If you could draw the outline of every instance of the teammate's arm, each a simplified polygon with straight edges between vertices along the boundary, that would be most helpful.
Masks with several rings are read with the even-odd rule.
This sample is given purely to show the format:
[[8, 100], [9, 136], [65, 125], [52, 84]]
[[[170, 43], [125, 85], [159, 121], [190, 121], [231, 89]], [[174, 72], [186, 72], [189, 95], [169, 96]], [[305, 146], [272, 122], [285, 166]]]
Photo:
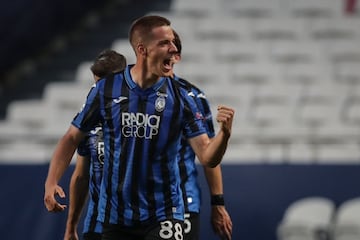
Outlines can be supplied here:
[[90, 173], [90, 156], [84, 156], [78, 155], [77, 157], [75, 169], [72, 175], [70, 183], [70, 199], [69, 208], [64, 239], [65, 240], [78, 240], [77, 228], [81, 215], [84, 206], [88, 195]]
[[204, 166], [204, 172], [208, 185], [211, 196], [211, 222], [214, 232], [222, 238], [220, 239], [225, 239], [230, 240], [232, 233], [232, 222], [230, 217], [225, 207], [225, 204], [223, 196], [223, 186], [221, 166], [219, 165], [214, 168], [211, 168]]
[[79, 144], [84, 138], [87, 135], [74, 126], [72, 124], [64, 135], [59, 141], [54, 152], [53, 156], [51, 160], [45, 185], [44, 203], [48, 211], [55, 212], [63, 211], [66, 207], [66, 205], [60, 204], [55, 198], [56, 194], [62, 198], [66, 197], [63, 190], [58, 184], [65, 171], [69, 165], [76, 149]]

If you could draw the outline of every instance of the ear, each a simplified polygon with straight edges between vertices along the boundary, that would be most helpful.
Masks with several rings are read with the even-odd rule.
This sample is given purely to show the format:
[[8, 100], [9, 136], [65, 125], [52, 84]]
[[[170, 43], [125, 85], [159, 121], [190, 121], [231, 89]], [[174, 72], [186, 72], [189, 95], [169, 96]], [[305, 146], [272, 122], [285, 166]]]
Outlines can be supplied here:
[[147, 49], [145, 47], [142, 43], [139, 43], [137, 46], [137, 50], [140, 56], [141, 55], [145, 55], [147, 53]]

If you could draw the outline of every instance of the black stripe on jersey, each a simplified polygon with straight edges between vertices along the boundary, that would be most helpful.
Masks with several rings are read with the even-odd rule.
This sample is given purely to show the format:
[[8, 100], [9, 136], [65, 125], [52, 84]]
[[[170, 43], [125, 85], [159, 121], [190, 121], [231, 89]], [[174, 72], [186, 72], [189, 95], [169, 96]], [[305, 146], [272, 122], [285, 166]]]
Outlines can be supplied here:
[[[93, 213], [90, 220], [89, 232], [94, 232], [95, 230], [96, 224], [97, 222], [98, 210], [99, 196], [97, 192], [95, 190], [91, 196], [94, 203], [93, 209]], [[95, 174], [93, 174], [92, 179], [91, 181], [95, 183], [96, 182], [97, 182]]]
[[[131, 191], [131, 196], [133, 208], [133, 212], [132, 219], [135, 223], [140, 221], [139, 190], [139, 181], [138, 181], [140, 177], [139, 175], [141, 171], [141, 160], [142, 160], [144, 156], [143, 157], [144, 152], [142, 151], [135, 151], [134, 154], [134, 161], [132, 171], [132, 179], [131, 184], [132, 182]], [[147, 98], [143, 99], [139, 96], [140, 98], [138, 102], [138, 112], [145, 113], [146, 111], [146, 104]], [[138, 137], [135, 141], [135, 149], [143, 149], [143, 139]]]
[[[167, 166], [168, 159], [164, 157], [164, 161], [161, 163], [163, 168], [167, 170], [164, 174], [165, 178], [163, 179], [168, 179], [168, 182], [164, 182], [164, 195], [166, 210], [165, 209], [167, 219], [169, 219], [173, 218], [173, 212], [172, 208], [174, 204], [171, 200], [171, 182], [169, 170]], [[174, 91], [174, 104], [171, 122], [176, 122], [180, 115], [180, 101], [181, 97], [179, 91], [178, 84], [175, 80], [171, 79], [171, 84], [175, 86], [173, 87]], [[168, 136], [168, 143], [173, 142], [173, 139], [177, 137], [177, 134], [180, 130], [178, 125], [177, 124], [178, 129], [172, 129], [172, 131], [169, 131]], [[175, 159], [174, 163], [177, 168], [177, 163]]]
[[[186, 167], [185, 163], [185, 159], [184, 155], [186, 151], [186, 148], [182, 147], [179, 154], [180, 154], [179, 168], [180, 174], [181, 182], [182, 198], [184, 201], [184, 206], [185, 212], [189, 212], [188, 205], [186, 188], [185, 187], [185, 183], [187, 182], [188, 176]], [[187, 141], [186, 139], [182, 139], [182, 141]], [[183, 143], [182, 144], [183, 146]]]
[[[97, 93], [96, 97], [96, 101], [93, 101], [89, 111], [88, 110], [86, 116], [85, 114], [80, 124], [81, 125], [83, 125], [84, 122], [88, 122], [92, 115], [93, 116], [94, 116], [93, 112], [98, 110], [100, 105], [99, 96]], [[74, 119], [76, 118], [76, 116], [80, 113], [77, 113]]]
[[[108, 179], [105, 181], [107, 182], [106, 191], [107, 196], [106, 203], [105, 219], [104, 221], [105, 223], [109, 223], [110, 216], [111, 210], [111, 202], [112, 190], [111, 192], [112, 184], [112, 177], [114, 156], [113, 154], [109, 154], [108, 165]], [[111, 106], [112, 98], [107, 96], [112, 96], [112, 92], [114, 81], [114, 75], [112, 74], [106, 78], [106, 80], [104, 88], [104, 106]], [[111, 136], [109, 141], [109, 150], [111, 153], [114, 152], [114, 136]], [[105, 108], [106, 119], [112, 119], [112, 111], [111, 107], [107, 107], [109, 108]], [[113, 129], [114, 128], [112, 120], [107, 123], [109, 125], [109, 129]], [[110, 134], [113, 134], [113, 131], [110, 131]]]
[[[128, 161], [127, 160], [127, 155], [126, 151], [121, 151], [120, 158], [119, 173], [118, 171], [119, 177], [119, 182], [117, 194], [118, 198], [118, 206], [117, 213], [118, 211], [119, 222], [124, 222], [124, 212], [125, 206], [123, 198], [122, 191], [124, 185], [127, 166]], [[126, 83], [126, 81], [122, 81], [121, 92], [121, 96], [123, 96], [129, 98], [129, 89]], [[128, 111], [128, 106], [129, 102], [128, 100], [126, 101], [122, 101], [120, 107], [121, 112]], [[128, 149], [129, 143], [127, 138], [122, 138], [121, 147], [121, 149]], [[123, 79], [125, 79], [125, 77], [123, 74]], [[119, 121], [121, 122], [121, 118]]]

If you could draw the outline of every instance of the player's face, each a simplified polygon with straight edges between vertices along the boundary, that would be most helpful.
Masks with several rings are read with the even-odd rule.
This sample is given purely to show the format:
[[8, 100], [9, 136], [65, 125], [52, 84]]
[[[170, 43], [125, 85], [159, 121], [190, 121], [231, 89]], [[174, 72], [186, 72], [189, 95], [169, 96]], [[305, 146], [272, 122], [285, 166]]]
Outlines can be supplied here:
[[154, 75], [161, 76], [171, 76], [172, 72], [173, 65], [175, 60], [175, 56], [177, 49], [173, 42], [174, 37], [172, 29], [168, 26], [162, 26], [153, 29], [152, 34], [152, 38], [147, 46], [147, 64], [148, 68]]

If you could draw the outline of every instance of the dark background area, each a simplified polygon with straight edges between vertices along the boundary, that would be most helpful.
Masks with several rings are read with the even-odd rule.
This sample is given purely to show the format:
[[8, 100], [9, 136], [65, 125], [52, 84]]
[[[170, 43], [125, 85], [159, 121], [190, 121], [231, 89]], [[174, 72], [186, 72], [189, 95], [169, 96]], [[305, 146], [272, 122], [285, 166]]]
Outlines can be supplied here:
[[51, 81], [73, 81], [76, 68], [81, 61], [92, 60], [103, 49], [111, 47], [111, 43], [117, 38], [127, 38], [128, 28], [132, 21], [150, 11], [168, 11], [171, 0], [163, 0], [148, 1], [144, 0], [105, 0], [101, 1], [91, 0], [77, 0], [73, 1], [65, 0], [55, 0], [51, 1], [39, 0], [15, 0], [4, 2], [0, 12], [0, 57], [0, 120], [5, 118], [8, 102], [19, 99], [32, 99], [41, 98], [44, 86]]
[[[232, 218], [233, 224], [233, 240], [276, 240], [276, 229], [287, 207], [298, 199], [310, 196], [321, 196], [331, 199], [338, 206], [345, 201], [359, 196], [359, 187], [360, 165], [326, 165], [302, 164], [298, 165], [254, 164], [223, 164], [223, 175], [226, 206]], [[2, 240], [18, 240], [22, 239], [37, 240], [61, 240], [64, 232], [67, 211], [56, 214], [47, 212], [43, 204], [44, 184], [49, 164], [32, 164], [30, 165], [0, 165], [0, 180], [1, 198], [0, 203], [3, 208], [0, 218], [0, 235]], [[201, 240], [214, 240], [218, 239], [213, 233], [210, 224], [209, 192], [201, 166], [198, 166], [200, 184], [202, 188], [202, 196], [203, 202], [201, 218]], [[73, 165], [67, 171], [60, 183], [68, 195], [68, 187]], [[68, 197], [60, 202], [68, 203]]]

